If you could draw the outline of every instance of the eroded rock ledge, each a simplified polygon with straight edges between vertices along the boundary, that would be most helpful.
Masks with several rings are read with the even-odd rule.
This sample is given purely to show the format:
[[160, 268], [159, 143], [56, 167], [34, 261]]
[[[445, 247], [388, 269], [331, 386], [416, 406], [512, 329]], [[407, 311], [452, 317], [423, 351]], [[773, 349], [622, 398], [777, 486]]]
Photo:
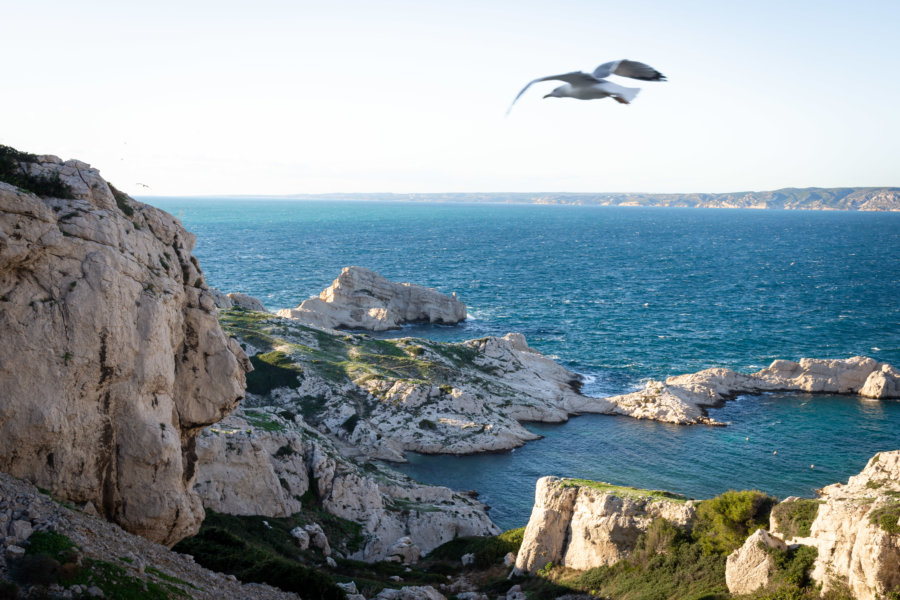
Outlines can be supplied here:
[[629, 394], [605, 398], [614, 406], [613, 412], [641, 419], [648, 419], [679, 424], [718, 424], [707, 416], [706, 408], [721, 406], [725, 401], [738, 395], [779, 391], [861, 395], [873, 399], [900, 399], [900, 373], [892, 366], [864, 356], [841, 360], [815, 359], [804, 358], [798, 362], [777, 359], [768, 368], [749, 375], [722, 368], [709, 369], [695, 373], [666, 378], [665, 382], [649, 381], [642, 390]]
[[0, 181], [0, 470], [47, 488], [55, 497], [79, 504], [91, 503], [103, 516], [148, 539], [170, 545], [196, 531], [204, 515], [199, 496], [192, 490], [195, 474], [195, 440], [200, 430], [232, 411], [244, 394], [246, 356], [235, 341], [225, 336], [217, 322], [213, 301], [192, 251], [195, 239], [172, 215], [136, 201], [108, 185], [93, 167], [78, 161], [24, 155], [20, 167], [32, 176], [62, 182], [69, 199], [39, 197]]
[[448, 296], [429, 288], [409, 283], [393, 283], [371, 270], [356, 266], [344, 267], [338, 278], [316, 298], [305, 300], [296, 309], [284, 309], [277, 311], [279, 316], [295, 319], [308, 325], [333, 329], [358, 329], [381, 331], [398, 328], [405, 323], [422, 322], [454, 324], [466, 319], [466, 305], [455, 298], [456, 294]]

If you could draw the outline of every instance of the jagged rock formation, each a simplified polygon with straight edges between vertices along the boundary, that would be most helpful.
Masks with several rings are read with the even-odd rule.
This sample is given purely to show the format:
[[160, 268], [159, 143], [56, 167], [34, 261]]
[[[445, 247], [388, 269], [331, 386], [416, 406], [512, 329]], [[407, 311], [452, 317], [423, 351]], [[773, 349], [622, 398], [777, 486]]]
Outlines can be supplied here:
[[641, 391], [605, 399], [615, 406], [614, 412], [634, 417], [681, 424], [703, 423], [714, 424], [707, 416], [706, 408], [720, 406], [727, 400], [737, 395], [776, 391], [786, 391], [843, 394], [857, 394], [867, 398], [878, 399], [900, 398], [900, 371], [889, 365], [864, 356], [841, 360], [802, 359], [798, 362], [777, 359], [769, 367], [751, 375], [741, 374], [728, 369], [709, 369], [696, 373], [667, 378], [665, 382], [649, 381]]
[[[342, 441], [344, 453], [403, 462], [405, 452], [461, 454], [514, 448], [538, 437], [519, 424], [519, 420], [560, 422], [579, 412], [611, 412], [611, 406], [605, 400], [585, 397], [578, 392], [579, 377], [528, 347], [520, 334], [472, 340], [461, 344], [445, 344], [418, 339], [376, 340], [364, 335], [348, 335], [325, 331], [267, 314], [234, 311], [222, 314], [223, 324], [254, 357], [259, 371], [249, 377], [248, 402], [253, 405], [282, 407], [304, 415], [308, 423]], [[285, 373], [287, 378], [257, 388], [257, 375]]]
[[689, 527], [693, 521], [695, 510], [692, 502], [681, 499], [673, 494], [626, 488], [586, 481], [543, 477], [537, 481], [534, 505], [516, 561], [516, 571], [522, 573], [533, 573], [549, 563], [582, 570], [612, 564], [629, 555], [635, 548], [638, 538], [650, 525], [654, 519], [663, 518], [680, 526]]
[[[71, 509], [41, 493], [32, 485], [0, 472], [0, 581], [8, 580], [13, 562], [24, 554], [24, 546], [28, 545], [28, 538], [33, 532], [52, 530], [69, 538], [78, 548], [79, 563], [86, 569], [91, 561], [102, 561], [121, 570], [120, 581], [127, 578], [138, 584], [168, 589], [173, 597], [187, 597], [199, 600], [242, 600], [249, 598], [264, 600], [298, 600], [297, 595], [259, 584], [242, 584], [233, 577], [210, 571], [198, 565], [188, 556], [172, 552], [165, 547], [124, 531], [120, 527], [96, 517]], [[52, 585], [48, 589], [41, 585], [28, 597], [26, 587], [20, 597], [44, 598], [87, 597], [92, 594], [72, 594], [73, 588], [68, 588], [68, 595], [58, 586]], [[18, 522], [16, 528], [23, 531], [28, 527], [25, 535], [9, 534], [7, 528]]]
[[433, 323], [455, 324], [466, 319], [466, 305], [456, 299], [455, 292], [452, 297], [440, 293], [433, 289], [409, 283], [394, 283], [372, 271], [361, 267], [352, 266], [344, 268], [338, 278], [316, 298], [307, 299], [295, 309], [279, 310], [277, 315], [298, 320], [311, 326], [335, 329], [361, 329], [379, 331], [398, 328], [405, 323], [423, 321]]
[[374, 464], [359, 465], [341, 455], [333, 443], [306, 424], [301, 417], [280, 409], [240, 409], [207, 431], [198, 439], [197, 452], [199, 457], [197, 489], [206, 507], [224, 513], [281, 517], [301, 512], [304, 508], [301, 498], [310, 490], [324, 509], [333, 514], [360, 523], [367, 537], [366, 545], [353, 558], [370, 561], [398, 556], [402, 562], [415, 562], [419, 555], [459, 536], [493, 535], [500, 532], [487, 515], [486, 507], [476, 500], [443, 487], [421, 485], [394, 471]]
[[726, 563], [726, 583], [730, 593], [740, 595], [749, 594], [760, 588], [768, 586], [772, 581], [776, 571], [776, 567], [773, 555], [767, 550], [773, 548], [784, 551], [788, 546], [780, 539], [771, 535], [765, 530], [760, 529], [751, 534], [740, 548], [728, 556]]
[[[768, 533], [772, 538], [788, 545], [798, 544], [815, 547], [818, 553], [811, 577], [827, 591], [837, 584], [847, 584], [857, 600], [877, 600], [900, 588], [900, 450], [875, 454], [860, 474], [850, 478], [847, 484], [839, 483], [824, 487], [816, 501], [789, 497], [774, 510]], [[746, 593], [764, 586], [768, 581], [762, 569], [737, 575], [737, 571], [728, 579], [729, 590], [733, 593]], [[733, 562], [744, 564], [743, 556], [752, 551], [749, 540], [727, 560], [730, 570]], [[802, 514], [791, 507], [802, 505], [807, 509], [805, 517], [789, 516]], [[732, 589], [732, 582], [739, 579], [739, 585]], [[779, 513], [787, 516], [776, 518]]]
[[196, 434], [232, 410], [244, 394], [244, 352], [219, 328], [212, 299], [192, 252], [195, 239], [172, 215], [135, 201], [107, 184], [93, 168], [83, 162], [24, 156], [18, 167], [32, 176], [60, 182], [68, 198], [39, 197], [0, 181], [0, 363], [0, 469], [50, 490], [56, 497], [78, 503], [91, 503], [103, 516], [151, 540], [171, 545], [197, 530], [204, 513], [199, 498], [193, 490]]

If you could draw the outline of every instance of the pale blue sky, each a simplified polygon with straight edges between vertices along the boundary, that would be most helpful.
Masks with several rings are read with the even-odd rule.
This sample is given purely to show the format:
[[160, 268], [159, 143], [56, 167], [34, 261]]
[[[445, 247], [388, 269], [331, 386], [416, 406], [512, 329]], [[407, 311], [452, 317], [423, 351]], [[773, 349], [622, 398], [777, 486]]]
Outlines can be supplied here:
[[[0, 95], [0, 144], [84, 160], [100, 168], [105, 177], [132, 194], [274, 194], [336, 192], [570, 191], [703, 192], [774, 189], [779, 187], [900, 185], [900, 35], [900, 2], [561, 1], [353, 2], [157, 0], [153, 2], [102, 1], [2, 0], [3, 91]], [[505, 119], [504, 112], [521, 87], [535, 77], [594, 67], [621, 57], [647, 62], [670, 78], [666, 84], [617, 79], [617, 83], [644, 89], [631, 106], [604, 100], [541, 99], [556, 83], [534, 85]]]

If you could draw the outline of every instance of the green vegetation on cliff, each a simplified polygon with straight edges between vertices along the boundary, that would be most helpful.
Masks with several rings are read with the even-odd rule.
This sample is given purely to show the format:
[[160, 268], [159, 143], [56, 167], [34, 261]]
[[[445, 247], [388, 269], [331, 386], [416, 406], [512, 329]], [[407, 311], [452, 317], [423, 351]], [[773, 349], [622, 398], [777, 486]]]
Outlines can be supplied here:
[[685, 496], [662, 490], [653, 490], [636, 488], [629, 486], [623, 486], [615, 485], [603, 482], [581, 479], [568, 478], [561, 480], [561, 484], [565, 487], [587, 487], [608, 493], [626, 497], [648, 498], [658, 500], [665, 500], [684, 503], [689, 499]]
[[0, 181], [6, 182], [26, 191], [42, 196], [61, 198], [74, 198], [71, 188], [61, 180], [58, 174], [52, 176], [32, 175], [20, 166], [20, 163], [37, 163], [37, 155], [22, 152], [8, 146], [0, 145]]
[[772, 516], [778, 524], [778, 531], [787, 539], [810, 536], [811, 526], [817, 515], [821, 501], [810, 499], [800, 499], [789, 502], [783, 502], [774, 507], [772, 511]]

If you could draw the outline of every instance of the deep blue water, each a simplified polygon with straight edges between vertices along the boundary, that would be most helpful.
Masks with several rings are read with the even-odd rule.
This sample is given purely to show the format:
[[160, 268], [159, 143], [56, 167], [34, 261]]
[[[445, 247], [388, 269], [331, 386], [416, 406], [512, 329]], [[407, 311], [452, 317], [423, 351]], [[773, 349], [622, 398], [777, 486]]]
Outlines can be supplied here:
[[[195, 252], [210, 284], [224, 291], [243, 291], [260, 298], [270, 309], [292, 307], [323, 290], [347, 264], [366, 266], [393, 280], [414, 282], [457, 294], [468, 304], [471, 319], [459, 327], [413, 326], [393, 334], [457, 340], [516, 331], [524, 333], [531, 345], [590, 378], [585, 392], [601, 396], [633, 390], [643, 381], [720, 365], [747, 372], [765, 366], [775, 358], [870, 356], [900, 366], [900, 214], [872, 213], [550, 206], [429, 204], [158, 198], [145, 200], [177, 215], [198, 237]], [[526, 522], [535, 480], [541, 474], [567, 475], [669, 489], [702, 498], [731, 488], [755, 487], [777, 495], [804, 494], [857, 472], [875, 451], [900, 448], [900, 403], [869, 403], [856, 398], [761, 397], [735, 400], [713, 416], [735, 423], [729, 428], [675, 427], [620, 418], [582, 416], [562, 426], [532, 425], [544, 438], [512, 453], [461, 458], [417, 457], [403, 469], [426, 481], [479, 490], [503, 527]]]

